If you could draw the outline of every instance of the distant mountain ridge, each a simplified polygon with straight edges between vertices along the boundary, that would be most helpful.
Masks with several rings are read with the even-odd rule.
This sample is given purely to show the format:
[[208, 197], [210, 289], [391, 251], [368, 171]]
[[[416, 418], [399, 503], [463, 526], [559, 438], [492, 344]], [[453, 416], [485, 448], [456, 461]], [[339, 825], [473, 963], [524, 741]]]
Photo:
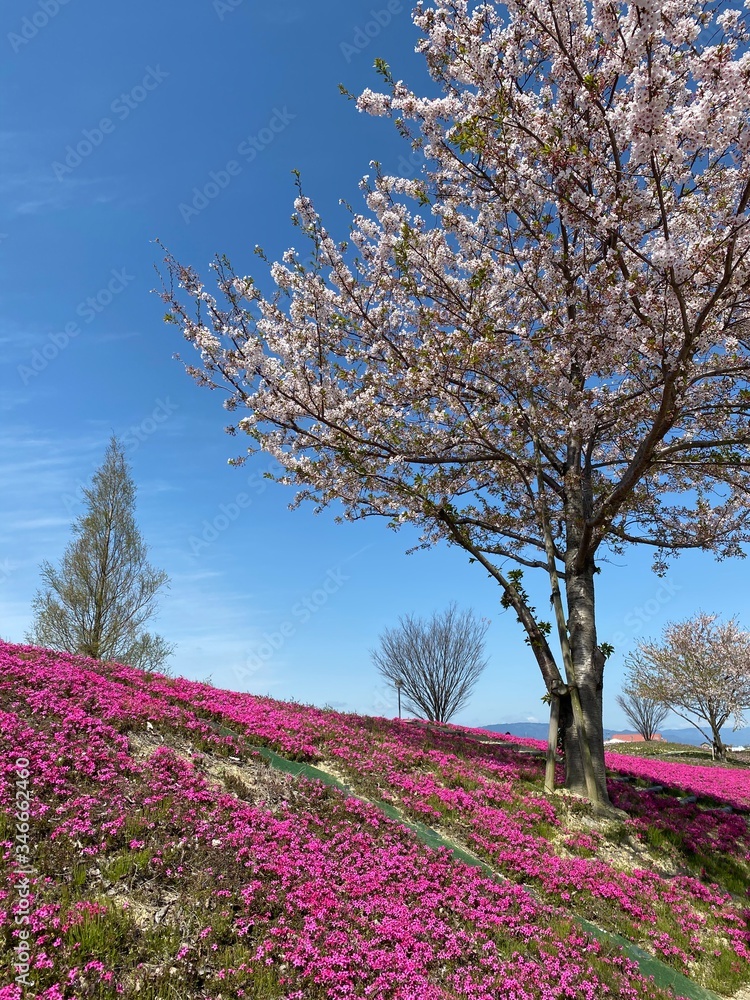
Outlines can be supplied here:
[[[545, 723], [527, 723], [494, 724], [483, 726], [486, 730], [504, 733], [508, 732], [512, 735], [520, 737], [546, 740], [549, 726]], [[676, 729], [660, 729], [660, 733], [666, 741], [699, 746], [704, 740], [698, 730], [691, 727]], [[725, 728], [721, 732], [722, 738], [726, 745], [750, 745], [750, 726], [734, 731]], [[604, 735], [606, 741], [617, 733], [634, 733], [629, 729], [623, 729], [617, 730], [604, 728]]]

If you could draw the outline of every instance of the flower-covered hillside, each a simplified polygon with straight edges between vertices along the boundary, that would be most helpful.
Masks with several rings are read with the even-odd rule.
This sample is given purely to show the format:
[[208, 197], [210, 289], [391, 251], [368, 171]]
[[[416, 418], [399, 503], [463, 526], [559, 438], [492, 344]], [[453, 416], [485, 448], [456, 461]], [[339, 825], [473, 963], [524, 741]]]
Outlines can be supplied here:
[[[45, 1000], [79, 997], [391, 998], [396, 999], [666, 997], [617, 947], [584, 933], [578, 918], [621, 933], [694, 982], [727, 994], [750, 979], [746, 895], [750, 842], [745, 814], [720, 812], [704, 801], [682, 804], [677, 797], [639, 791], [633, 782], [612, 780], [611, 791], [625, 818], [602, 824], [583, 803], [542, 795], [542, 768], [532, 748], [452, 726], [443, 731], [287, 704], [28, 647], [0, 645], [0, 838], [6, 875], [0, 890], [0, 920], [5, 944], [0, 969], [0, 1000], [18, 1000], [26, 988]], [[276, 770], [265, 760], [271, 750], [286, 760], [308, 761], [344, 782], [352, 794]], [[485, 863], [484, 870], [422, 844], [407, 823], [420, 820]], [[739, 805], [748, 789], [726, 772], [730, 798]], [[723, 771], [713, 770], [712, 796], [720, 798]]]

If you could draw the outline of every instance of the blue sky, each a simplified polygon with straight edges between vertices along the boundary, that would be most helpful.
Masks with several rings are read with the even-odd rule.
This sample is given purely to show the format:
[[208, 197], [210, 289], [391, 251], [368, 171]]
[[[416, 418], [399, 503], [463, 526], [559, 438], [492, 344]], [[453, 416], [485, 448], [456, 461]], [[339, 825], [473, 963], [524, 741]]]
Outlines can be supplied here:
[[[22, 0], [2, 11], [2, 117], [0, 121], [0, 352], [2, 388], [0, 441], [0, 636], [23, 642], [42, 559], [59, 560], [80, 507], [80, 487], [89, 481], [113, 432], [122, 438], [139, 491], [137, 520], [156, 564], [172, 577], [155, 627], [178, 647], [171, 668], [177, 673], [236, 689], [375, 714], [394, 714], [393, 695], [380, 683], [368, 656], [380, 632], [405, 612], [427, 615], [454, 600], [492, 621], [486, 645], [490, 663], [470, 704], [455, 720], [471, 725], [544, 718], [543, 684], [513, 615], [500, 609], [498, 587], [457, 550], [439, 549], [407, 556], [414, 532], [391, 533], [381, 520], [337, 526], [330, 512], [315, 517], [310, 506], [289, 512], [292, 493], [262, 479], [271, 462], [260, 455], [239, 470], [226, 466], [239, 444], [225, 434], [219, 396], [198, 390], [171, 355], [185, 347], [177, 330], [162, 323], [163, 305], [156, 294], [157, 237], [180, 259], [205, 273], [215, 252], [227, 253], [240, 273], [259, 272], [252, 248], [259, 243], [274, 260], [292, 243], [293, 168], [333, 233], [346, 234], [347, 218], [337, 200], [359, 203], [358, 181], [376, 158], [387, 172], [417, 171], [389, 122], [361, 115], [337, 90], [340, 82], [353, 92], [379, 85], [371, 64], [379, 56], [416, 88], [426, 83], [407, 4], [392, 0], [257, 3], [252, 0], [186, 0], [178, 6], [135, 0], [119, 6], [84, 0]], [[603, 568], [598, 590], [599, 636], [618, 647], [605, 676], [605, 725], [625, 725], [616, 703], [624, 655], [640, 635], [657, 635], [667, 620], [689, 616], [700, 608], [749, 619], [745, 564], [684, 556], [662, 581], [650, 574], [648, 553], [630, 553]], [[541, 610], [547, 597], [526, 580]]]

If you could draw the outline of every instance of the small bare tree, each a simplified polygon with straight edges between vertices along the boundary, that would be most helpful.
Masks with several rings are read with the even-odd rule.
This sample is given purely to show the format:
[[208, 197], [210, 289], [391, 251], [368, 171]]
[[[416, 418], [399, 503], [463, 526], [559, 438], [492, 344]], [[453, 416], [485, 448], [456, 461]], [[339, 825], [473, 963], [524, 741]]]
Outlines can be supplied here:
[[616, 701], [638, 734], [642, 736], [644, 740], [651, 741], [655, 739], [659, 727], [669, 714], [669, 707], [651, 698], [647, 693], [639, 691], [637, 687], [628, 681], [623, 687], [622, 694], [617, 696]]
[[379, 638], [381, 648], [371, 652], [373, 661], [384, 678], [400, 688], [408, 707], [431, 721], [446, 722], [466, 703], [478, 678], [487, 665], [487, 660], [483, 658], [484, 640], [490, 622], [475, 617], [472, 611], [459, 612], [453, 602], [446, 611], [434, 614], [427, 622], [409, 615], [400, 618], [398, 627], [386, 630]]

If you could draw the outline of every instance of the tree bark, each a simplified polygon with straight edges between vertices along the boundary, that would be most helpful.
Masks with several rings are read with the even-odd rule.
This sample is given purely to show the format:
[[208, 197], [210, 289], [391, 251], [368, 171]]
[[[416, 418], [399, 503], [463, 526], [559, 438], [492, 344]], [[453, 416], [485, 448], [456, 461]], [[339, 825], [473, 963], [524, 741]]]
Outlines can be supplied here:
[[[600, 800], [604, 806], [610, 805], [606, 784], [606, 770], [604, 760], [602, 716], [602, 683], [581, 682], [579, 679], [579, 692], [585, 727], [585, 737], [590, 751], [595, 779]], [[565, 789], [585, 797], [589, 798], [579, 733], [573, 714], [570, 693], [561, 696], [559, 728], [562, 734], [565, 764]]]
[[714, 752], [717, 757], [721, 760], [726, 760], [726, 747], [723, 742], [720, 731], [721, 726], [726, 722], [725, 718], [722, 723], [718, 720], [714, 712], [709, 711], [709, 723], [712, 732]]
[[[595, 566], [592, 558], [586, 559], [582, 568], [577, 565], [576, 553], [571, 553], [566, 562], [566, 592], [569, 615], [568, 625], [573, 674], [569, 681], [573, 691], [562, 699], [560, 725], [562, 731], [566, 770], [565, 788], [592, 799], [586, 779], [586, 753], [590, 754], [597, 799], [602, 806], [611, 806], [607, 790], [604, 757], [602, 712], [604, 657], [597, 645], [595, 620], [594, 579]], [[584, 733], [574, 719], [574, 699], [577, 693], [579, 697]]]
[[545, 791], [551, 794], [555, 788], [555, 767], [560, 715], [560, 696], [554, 693], [551, 697], [551, 703], [550, 722], [548, 734], [548, 744], [545, 775]]
[[[454, 540], [473, 555], [500, 584], [526, 633], [550, 695], [560, 698], [560, 722], [566, 766], [566, 788], [588, 798], [596, 807], [611, 808], [606, 786], [603, 743], [602, 698], [604, 658], [597, 646], [594, 616], [594, 561], [592, 556], [586, 560], [582, 571], [577, 568], [577, 549], [570, 547], [566, 555], [566, 595], [569, 614], [567, 629], [570, 635], [568, 671], [573, 675], [563, 680], [545, 636], [528, 607], [515, 588], [456, 525], [448, 510], [441, 508], [437, 514], [438, 520], [446, 524]], [[578, 693], [581, 718], [576, 722], [573, 701]], [[591, 758], [591, 772], [587, 783], [586, 753]], [[571, 684], [576, 688], [571, 695]]]

